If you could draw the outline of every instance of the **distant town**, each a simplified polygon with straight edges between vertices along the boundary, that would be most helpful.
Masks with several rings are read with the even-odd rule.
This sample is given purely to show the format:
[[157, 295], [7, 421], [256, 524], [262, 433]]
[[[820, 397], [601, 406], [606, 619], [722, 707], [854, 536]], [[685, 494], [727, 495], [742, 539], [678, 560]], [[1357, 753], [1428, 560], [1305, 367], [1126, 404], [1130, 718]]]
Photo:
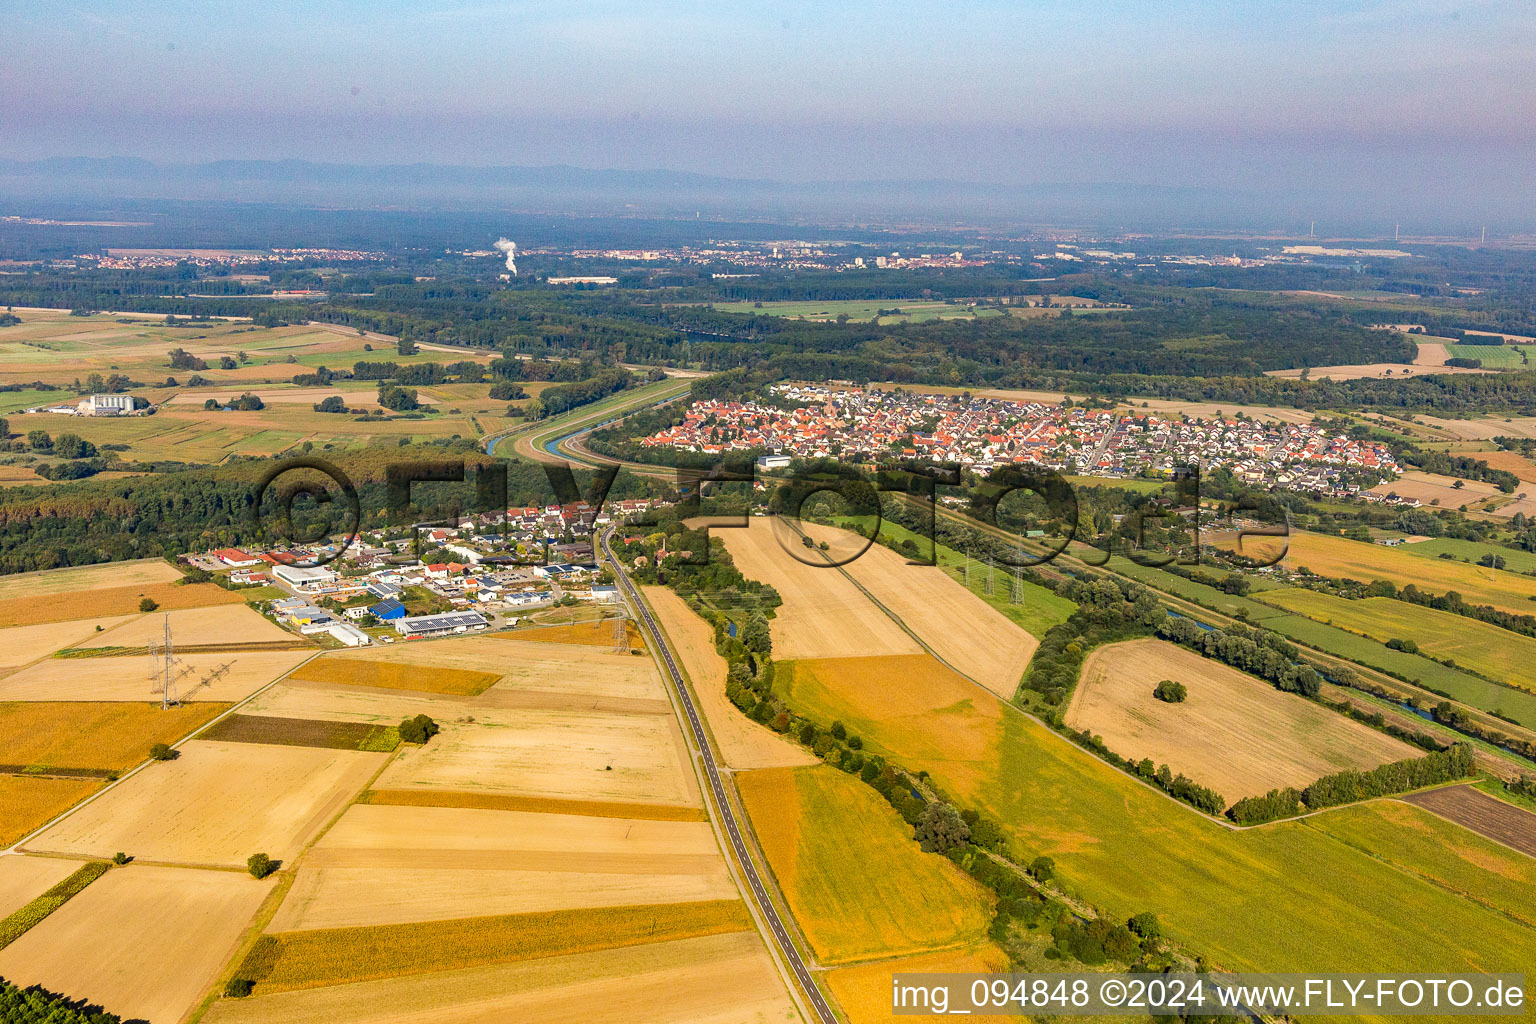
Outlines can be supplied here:
[[700, 453], [761, 452], [764, 469], [788, 464], [792, 456], [879, 459], [907, 458], [959, 464], [984, 477], [1003, 465], [1032, 465], [1083, 476], [1169, 478], [1177, 467], [1225, 468], [1246, 483], [1309, 492], [1356, 494], [1402, 471], [1390, 449], [1379, 443], [1358, 440], [1309, 425], [1260, 421], [1246, 417], [1170, 418], [1151, 413], [1093, 409], [1042, 402], [805, 384], [771, 385], [766, 401], [705, 400], [690, 405], [681, 424], [640, 439], [643, 446]]

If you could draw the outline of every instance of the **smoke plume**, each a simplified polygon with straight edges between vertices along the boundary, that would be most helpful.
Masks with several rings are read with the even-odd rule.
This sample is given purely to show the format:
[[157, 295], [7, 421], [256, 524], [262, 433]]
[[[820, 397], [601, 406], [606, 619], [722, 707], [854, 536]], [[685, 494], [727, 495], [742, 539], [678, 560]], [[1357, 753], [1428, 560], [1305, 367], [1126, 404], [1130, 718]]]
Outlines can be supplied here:
[[506, 254], [506, 266], [513, 276], [517, 276], [517, 268], [515, 263], [516, 249], [516, 243], [503, 237], [497, 240], [494, 247]]

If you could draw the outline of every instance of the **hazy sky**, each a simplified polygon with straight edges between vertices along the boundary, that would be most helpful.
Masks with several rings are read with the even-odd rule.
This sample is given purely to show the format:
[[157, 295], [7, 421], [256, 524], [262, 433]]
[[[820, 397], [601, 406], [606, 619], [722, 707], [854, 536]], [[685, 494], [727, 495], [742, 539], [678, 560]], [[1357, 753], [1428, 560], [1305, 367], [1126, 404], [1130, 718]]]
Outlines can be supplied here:
[[1373, 190], [1515, 197], [1536, 193], [1536, 8], [1528, 1], [1153, 2], [733, 3], [445, 3], [421, 0], [99, 3], [9, 6], [0, 76], [0, 156], [135, 155], [165, 160], [298, 157], [342, 162], [563, 163], [606, 168], [668, 168], [736, 176], [794, 179], [949, 178], [1006, 183], [1061, 181]]

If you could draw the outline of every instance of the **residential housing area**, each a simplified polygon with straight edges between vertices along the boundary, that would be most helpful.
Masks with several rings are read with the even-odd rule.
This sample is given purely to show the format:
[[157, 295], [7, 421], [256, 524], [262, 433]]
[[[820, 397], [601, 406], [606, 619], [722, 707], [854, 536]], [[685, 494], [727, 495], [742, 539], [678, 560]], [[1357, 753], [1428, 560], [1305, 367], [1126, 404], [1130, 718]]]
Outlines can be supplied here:
[[689, 406], [682, 423], [641, 439], [642, 446], [700, 453], [757, 452], [763, 469], [787, 465], [789, 456], [869, 460], [917, 459], [958, 464], [984, 477], [1003, 464], [1040, 466], [1072, 475], [1119, 477], [1168, 477], [1179, 467], [1225, 468], [1247, 483], [1308, 492], [1356, 494], [1402, 471], [1389, 447], [1306, 424], [1257, 420], [1246, 417], [1170, 417], [1149, 412], [1118, 411], [1036, 401], [787, 383], [770, 386], [764, 401], [702, 400]]

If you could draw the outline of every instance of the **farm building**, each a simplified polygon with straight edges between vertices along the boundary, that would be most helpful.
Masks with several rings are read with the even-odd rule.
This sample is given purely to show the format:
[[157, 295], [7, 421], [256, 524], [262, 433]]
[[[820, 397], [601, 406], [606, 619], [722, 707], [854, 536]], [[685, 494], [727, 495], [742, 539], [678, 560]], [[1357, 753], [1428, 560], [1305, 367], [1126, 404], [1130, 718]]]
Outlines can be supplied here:
[[376, 603], [368, 607], [367, 611], [380, 620], [397, 620], [405, 617], [405, 607], [400, 601], [390, 598]]
[[128, 415], [134, 412], [134, 397], [124, 394], [92, 394], [78, 404], [79, 412], [84, 415], [98, 416], [107, 415]]
[[488, 628], [489, 622], [477, 612], [450, 612], [438, 614], [399, 618], [394, 621], [394, 627], [399, 634], [406, 637], [439, 636]]

